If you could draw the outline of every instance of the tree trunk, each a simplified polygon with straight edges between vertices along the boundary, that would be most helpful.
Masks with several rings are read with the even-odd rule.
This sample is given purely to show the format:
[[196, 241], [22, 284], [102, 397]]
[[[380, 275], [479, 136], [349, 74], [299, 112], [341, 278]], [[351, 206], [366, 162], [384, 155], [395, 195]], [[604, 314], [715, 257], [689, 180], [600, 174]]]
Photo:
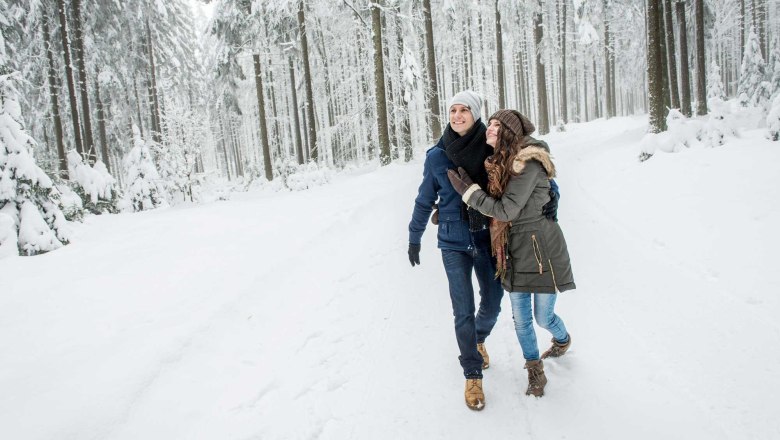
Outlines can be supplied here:
[[703, 0], [693, 0], [694, 6], [695, 23], [696, 65], [696, 84], [697, 114], [702, 115], [707, 114], [706, 91], [705, 45], [704, 36], [704, 11]]
[[64, 0], [58, 0], [58, 10], [64, 57], [66, 73], [66, 78], [68, 85], [69, 99], [75, 142], [76, 151], [83, 157], [85, 153], [81, 133], [80, 121], [75, 88], [74, 74], [73, 72], [66, 18], [66, 14]]
[[687, 32], [685, 14], [685, 3], [682, 1], [676, 1], [675, 6], [678, 24], [680, 45], [680, 60], [681, 64], [680, 69], [681, 76], [680, 80], [681, 84], [681, 111], [686, 117], [691, 117], [691, 100], [687, 41]]
[[665, 34], [667, 53], [667, 67], [669, 82], [671, 104], [671, 108], [680, 108], [680, 97], [678, 88], [676, 59], [675, 48], [671, 0], [663, 0], [663, 5], [665, 26]]
[[102, 100], [100, 95], [99, 74], [97, 67], [96, 66], [95, 73], [96, 110], [97, 114], [96, 116], [98, 127], [98, 132], [99, 136], [102, 161], [106, 167], [108, 172], [111, 173], [111, 166], [109, 158], [105, 118], [105, 112]]
[[380, 161], [381, 165], [388, 165], [391, 161], [391, 156], [389, 138], [387, 114], [387, 104], [385, 92], [384, 57], [382, 46], [382, 31], [380, 9], [376, 3], [371, 3], [372, 29], [373, 33], [374, 65], [374, 79], [376, 119], [380, 149]]
[[535, 14], [534, 24], [534, 28], [536, 48], [536, 68], [538, 113], [537, 127], [539, 135], [549, 134], [548, 104], [547, 99], [545, 67], [542, 61], [542, 54], [539, 50], [543, 37], [543, 18], [541, 12]]
[[503, 109], [506, 108], [505, 93], [504, 57], [503, 50], [501, 19], [500, 12], [498, 6], [498, 0], [495, 0], [496, 36], [496, 52], [497, 74], [498, 101], [499, 108]]
[[157, 94], [156, 73], [154, 46], [152, 41], [149, 23], [147, 18], [146, 25], [146, 39], [147, 53], [149, 65], [149, 82], [148, 86], [149, 102], [153, 130], [152, 131], [152, 138], [156, 143], [160, 143], [162, 139], [162, 132], [160, 107]]
[[298, 164], [304, 164], [304, 159], [303, 150], [301, 137], [300, 124], [298, 113], [299, 108], [298, 103], [295, 76], [295, 71], [293, 58], [289, 57], [289, 66], [291, 90], [291, 96], [293, 108], [293, 128], [295, 143], [295, 148]]
[[48, 81], [52, 110], [52, 114], [57, 148], [59, 176], [66, 180], [69, 180], [67, 161], [64, 145], [62, 121], [59, 108], [58, 91], [58, 81], [54, 61], [54, 57], [49, 28], [50, 22], [48, 14], [44, 8], [42, 14], [42, 23], [44, 43], [48, 62]]
[[609, 20], [608, 15], [607, 0], [603, 0], [604, 18], [604, 30], [605, 34], [604, 47], [605, 62], [604, 66], [605, 80], [604, 84], [605, 98], [605, 117], [608, 119], [615, 116], [612, 106], [613, 98], [612, 94], [613, 92], [611, 85], [612, 82], [611, 77], [611, 63], [610, 59], [612, 55], [610, 48]]
[[660, 5], [662, 0], [649, 0], [647, 3], [647, 65], [648, 89], [650, 112], [649, 117], [650, 131], [654, 133], [658, 133], [666, 130], [665, 114], [664, 107], [664, 94], [663, 87], [661, 41], [660, 29], [661, 17]]
[[253, 54], [253, 60], [258, 114], [258, 118], [261, 140], [261, 147], [262, 147], [265, 176], [268, 181], [273, 181], [273, 173], [270, 148], [269, 145], [267, 123], [266, 125], [265, 102], [263, 91], [262, 72], [260, 61], [260, 54]]
[[567, 63], [566, 59], [567, 29], [567, 0], [562, 0], [561, 22], [562, 20], [561, 29], [561, 115], [564, 124], [568, 122], [567, 72], [566, 67]]
[[73, 0], [72, 5], [73, 11], [75, 56], [77, 63], [80, 82], [81, 109], [83, 122], [83, 147], [90, 165], [94, 165], [96, 158], [96, 153], [92, 133], [91, 118], [89, 101], [87, 87], [88, 80], [86, 74], [85, 60], [86, 56], [84, 51], [83, 34], [81, 19], [81, 0]]
[[299, 31], [301, 42], [301, 55], [303, 59], [304, 75], [304, 82], [306, 93], [306, 114], [308, 133], [308, 137], [310, 148], [310, 159], [316, 163], [318, 160], [318, 150], [316, 129], [314, 113], [315, 112], [309, 54], [308, 41], [306, 31], [306, 23], [304, 7], [304, 0], [298, 0], [299, 7], [297, 16]]
[[[400, 113], [399, 117], [400, 123], [400, 131], [398, 141], [398, 150], [404, 152], [404, 161], [409, 162], [413, 157], [413, 151], [411, 143], [411, 128], [410, 121], [411, 115], [410, 106], [410, 102], [412, 98], [412, 90], [406, 90], [409, 86], [402, 78], [399, 82], [400, 86], [399, 95]], [[403, 37], [403, 21], [400, 17], [400, 7], [396, 5], [395, 14], [395, 28], [398, 52], [397, 61], [399, 71], [399, 75], [403, 76], [402, 68], [402, 60], [405, 51], [405, 47]], [[468, 60], [471, 56], [470, 47], [467, 47]], [[468, 72], [470, 66], [467, 65], [465, 70]], [[409, 96], [409, 101], [405, 100], [407, 95]]]
[[431, 122], [431, 131], [433, 139], [438, 140], [441, 136], [443, 122], [439, 104], [439, 90], [436, 67], [436, 62], [434, 46], [431, 7], [431, 0], [423, 0], [423, 9], [427, 58], [427, 76], [429, 81], [427, 93]]

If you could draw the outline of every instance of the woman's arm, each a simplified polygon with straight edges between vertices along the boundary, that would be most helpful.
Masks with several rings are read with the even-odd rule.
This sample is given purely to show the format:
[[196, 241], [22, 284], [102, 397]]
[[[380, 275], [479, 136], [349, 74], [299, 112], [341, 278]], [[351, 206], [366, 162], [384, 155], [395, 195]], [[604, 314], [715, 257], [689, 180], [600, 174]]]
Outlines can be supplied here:
[[526, 205], [536, 185], [540, 173], [544, 172], [541, 165], [535, 161], [528, 161], [520, 174], [511, 177], [504, 193], [500, 199], [493, 198], [484, 191], [475, 185], [470, 188], [463, 195], [464, 202], [486, 215], [501, 221], [508, 222], [518, 218]]

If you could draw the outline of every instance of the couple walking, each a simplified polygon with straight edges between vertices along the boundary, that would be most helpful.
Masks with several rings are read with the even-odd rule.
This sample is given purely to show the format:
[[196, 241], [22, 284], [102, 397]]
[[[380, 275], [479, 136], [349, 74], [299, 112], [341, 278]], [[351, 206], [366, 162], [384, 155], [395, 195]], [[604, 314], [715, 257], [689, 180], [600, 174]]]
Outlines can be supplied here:
[[[557, 293], [575, 288], [566, 244], [557, 220], [558, 188], [554, 181], [555, 169], [546, 143], [530, 136], [536, 128], [525, 116], [514, 110], [499, 110], [489, 118], [487, 126], [481, 121], [481, 98], [469, 90], [455, 94], [449, 101], [449, 123], [437, 144], [426, 152], [423, 175], [409, 227], [409, 259], [412, 265], [420, 264], [420, 243], [429, 218], [439, 227], [437, 236], [448, 281], [454, 317], [455, 334], [460, 352], [459, 360], [466, 379], [465, 400], [469, 409], [480, 410], [486, 405], [482, 382], [484, 370], [491, 364], [484, 342], [496, 323], [504, 290], [509, 291], [516, 334], [521, 346], [528, 375], [526, 395], [543, 396], [546, 380], [541, 359], [562, 356], [571, 345], [571, 338], [563, 322], [554, 312]], [[552, 346], [540, 355], [533, 323], [535, 317], [537, 324], [553, 333]], [[476, 310], [471, 271], [477, 275], [480, 300]]]

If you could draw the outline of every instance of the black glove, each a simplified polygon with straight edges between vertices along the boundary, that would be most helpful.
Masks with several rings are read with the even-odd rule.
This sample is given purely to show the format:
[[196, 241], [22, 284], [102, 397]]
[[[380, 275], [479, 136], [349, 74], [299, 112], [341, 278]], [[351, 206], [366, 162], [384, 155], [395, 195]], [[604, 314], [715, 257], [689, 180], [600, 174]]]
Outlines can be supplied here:
[[457, 171], [451, 169], [447, 171], [448, 177], [451, 183], [457, 193], [462, 196], [470, 186], [474, 183], [470, 177], [465, 170], [460, 166]]
[[557, 222], [558, 220], [557, 216], [558, 202], [560, 198], [560, 194], [557, 185], [551, 185], [550, 192], [549, 190], [550, 201], [542, 207], [542, 211], [543, 215], [549, 219]]
[[420, 257], [419, 257], [421, 246], [420, 244], [414, 244], [410, 243], [409, 245], [408, 252], [409, 260], [413, 268], [416, 265], [420, 265]]

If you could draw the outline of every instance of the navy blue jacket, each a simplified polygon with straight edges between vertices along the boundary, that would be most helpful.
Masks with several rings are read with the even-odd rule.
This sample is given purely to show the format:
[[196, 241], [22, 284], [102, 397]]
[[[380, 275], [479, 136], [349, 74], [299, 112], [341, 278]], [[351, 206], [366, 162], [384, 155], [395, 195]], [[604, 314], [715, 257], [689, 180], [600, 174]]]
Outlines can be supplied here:
[[409, 244], [420, 244], [434, 204], [438, 200], [439, 213], [438, 218], [439, 222], [437, 235], [439, 248], [453, 250], [469, 250], [473, 248], [473, 244], [468, 222], [462, 215], [462, 198], [453, 188], [447, 176], [447, 169], [456, 169], [455, 165], [446, 155], [444, 148], [444, 143], [441, 138], [437, 144], [426, 152], [423, 173], [423, 180], [419, 187], [409, 228]]

